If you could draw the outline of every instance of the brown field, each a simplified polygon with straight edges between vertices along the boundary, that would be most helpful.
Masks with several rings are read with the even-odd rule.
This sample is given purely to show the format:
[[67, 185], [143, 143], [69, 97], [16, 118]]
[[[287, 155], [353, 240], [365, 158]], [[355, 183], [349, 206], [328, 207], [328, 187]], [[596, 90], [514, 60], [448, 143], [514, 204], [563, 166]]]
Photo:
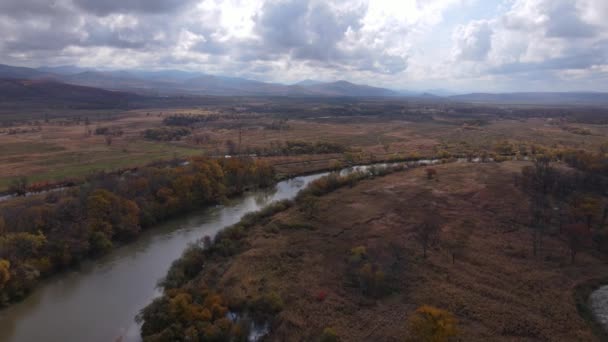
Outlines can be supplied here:
[[[471, 118], [456, 118], [432, 112], [422, 121], [408, 121], [406, 117], [383, 116], [382, 112], [363, 116], [325, 116], [321, 113], [315, 116], [287, 119], [285, 129], [268, 129], [277, 119], [277, 115], [243, 112], [226, 114], [226, 108], [198, 108], [132, 110], [104, 115], [99, 113], [81, 116], [79, 121], [73, 118], [29, 121], [0, 129], [0, 191], [5, 190], [16, 177], [26, 176], [30, 182], [57, 181], [69, 178], [81, 178], [92, 172], [139, 166], [154, 161], [201, 154], [219, 156], [227, 154], [226, 141], [241, 141], [239, 149], [245, 153], [270, 147], [274, 143], [283, 143], [287, 141], [326, 142], [341, 144], [350, 150], [348, 157], [340, 154], [324, 155], [305, 155], [268, 158], [282, 175], [296, 174], [330, 168], [338, 162], [367, 162], [375, 160], [398, 159], [415, 155], [435, 156], [441, 153], [458, 154], [478, 154], [484, 151], [493, 153], [496, 143], [507, 141], [512, 144], [516, 153], [528, 153], [532, 145], [553, 149], [571, 148], [597, 150], [608, 134], [608, 125], [570, 123], [566, 126], [551, 118], [508, 119], [493, 117], [481, 126], [470, 126], [465, 122]], [[173, 114], [192, 114], [197, 115], [220, 114], [222, 118], [191, 130], [193, 134], [178, 141], [167, 142], [144, 140], [142, 132], [149, 128], [163, 127], [162, 118]], [[106, 144], [104, 135], [87, 135], [88, 130], [94, 131], [98, 126], [122, 130], [124, 135], [113, 137], [111, 145]], [[9, 129], [22, 130], [17, 134], [8, 134]], [[90, 117], [90, 124], [85, 126], [83, 117]], [[195, 141], [195, 136], [205, 136], [204, 141]], [[582, 130], [586, 135], [579, 134]]]
[[[274, 292], [284, 300], [283, 310], [277, 317], [269, 341], [306, 341], [318, 339], [325, 327], [331, 327], [343, 341], [401, 341], [408, 334], [407, 320], [417, 307], [427, 304], [451, 311], [457, 317], [461, 341], [594, 341], [598, 339], [577, 312], [573, 292], [576, 285], [608, 272], [608, 266], [596, 256], [583, 252], [572, 265], [566, 246], [557, 237], [547, 236], [540, 257], [532, 257], [530, 234], [526, 227], [528, 221], [527, 197], [514, 185], [513, 176], [527, 162], [507, 162], [487, 164], [454, 163], [437, 166], [438, 180], [427, 180], [423, 169], [416, 169], [361, 182], [353, 188], [344, 188], [321, 198], [315, 217], [311, 219], [296, 207], [278, 214], [267, 225], [254, 227], [246, 239], [246, 250], [234, 257], [206, 264], [200, 278], [220, 289], [230, 302], [240, 302]], [[430, 250], [428, 258], [423, 259], [421, 248], [413, 237], [413, 231], [429, 213], [430, 205], [436, 206], [432, 215], [441, 217], [442, 235], [459, 228], [464, 218], [472, 221], [473, 231], [464, 255], [453, 264], [441, 242]], [[350, 279], [349, 257], [353, 247], [366, 247], [369, 261], [383, 271], [391, 290], [389, 294], [378, 297], [365, 296]], [[317, 297], [322, 291], [328, 294], [323, 301]]]

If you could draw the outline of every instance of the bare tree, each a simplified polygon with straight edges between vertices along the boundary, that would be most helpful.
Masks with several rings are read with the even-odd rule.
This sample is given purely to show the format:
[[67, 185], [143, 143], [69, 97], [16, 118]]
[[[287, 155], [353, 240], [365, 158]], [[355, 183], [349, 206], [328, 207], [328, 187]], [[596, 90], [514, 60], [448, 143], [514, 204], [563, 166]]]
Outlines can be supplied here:
[[441, 229], [440, 222], [436, 214], [432, 212], [428, 212], [423, 222], [415, 228], [415, 238], [420, 244], [423, 250], [423, 255], [425, 259], [427, 256], [427, 252], [428, 248], [434, 245], [438, 242], [439, 238], [439, 234]]
[[586, 227], [584, 223], [573, 223], [575, 224], [570, 224], [565, 227], [563, 235], [564, 240], [570, 252], [571, 263], [574, 263], [577, 253], [581, 250], [586, 246], [587, 246], [590, 238], [590, 234]]
[[237, 144], [232, 140], [226, 140], [225, 144], [227, 149], [228, 154], [232, 155], [237, 153]]
[[464, 220], [460, 225], [451, 229], [442, 240], [442, 244], [446, 247], [451, 257], [453, 265], [456, 261], [456, 258], [463, 256], [468, 245], [469, 239], [473, 229], [474, 229], [474, 223], [468, 220]]

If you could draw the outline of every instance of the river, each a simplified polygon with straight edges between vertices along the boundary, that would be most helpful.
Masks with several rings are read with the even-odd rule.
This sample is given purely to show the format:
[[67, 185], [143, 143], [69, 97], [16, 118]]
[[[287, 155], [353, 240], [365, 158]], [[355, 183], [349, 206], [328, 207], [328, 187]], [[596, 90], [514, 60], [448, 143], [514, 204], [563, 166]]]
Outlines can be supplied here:
[[593, 314], [596, 320], [601, 324], [605, 331], [608, 331], [608, 284], [600, 287], [591, 293], [589, 300]]
[[[172, 262], [181, 256], [188, 244], [206, 235], [213, 236], [223, 228], [236, 223], [246, 214], [260, 209], [275, 201], [292, 198], [312, 181], [329, 173], [324, 172], [306, 176], [302, 176], [279, 182], [273, 188], [250, 191], [224, 205], [206, 209], [158, 225], [143, 232], [136, 241], [120, 247], [101, 258], [84, 262], [76, 269], [56, 275], [42, 282], [25, 300], [0, 311], [0, 342], [31, 342], [35, 341], [56, 342], [78, 342], [139, 341], [139, 326], [134, 319], [138, 312], [160, 294], [156, 284], [167, 272]], [[374, 164], [379, 168], [400, 165], [407, 167], [435, 164], [440, 160], [421, 160], [413, 162], [386, 163]], [[355, 171], [366, 171], [371, 165], [359, 165], [340, 170], [343, 175]], [[463, 158], [457, 162], [467, 162]]]
[[167, 272], [172, 262], [180, 256], [188, 244], [206, 235], [214, 236], [218, 230], [238, 222], [247, 213], [258, 210], [272, 202], [284, 199], [291, 199], [310, 182], [327, 173], [312, 174], [280, 182], [271, 189], [251, 191], [225, 205], [210, 208], [159, 225], [145, 231], [132, 243], [119, 247], [100, 259], [85, 262], [77, 269], [54, 276], [41, 283], [25, 300], [0, 311], [0, 341], [13, 342], [53, 341], [62, 342], [102, 342], [115, 341], [122, 337], [122, 341], [139, 341], [139, 326], [133, 321], [138, 312], [160, 294], [155, 285]]

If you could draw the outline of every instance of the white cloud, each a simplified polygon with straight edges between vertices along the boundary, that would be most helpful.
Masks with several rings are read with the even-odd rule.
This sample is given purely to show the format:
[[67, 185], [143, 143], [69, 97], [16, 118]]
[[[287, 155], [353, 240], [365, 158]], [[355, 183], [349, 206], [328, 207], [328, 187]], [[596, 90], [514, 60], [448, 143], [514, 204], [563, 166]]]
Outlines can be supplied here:
[[[35, 66], [47, 64], [77, 64], [83, 66], [122, 68], [177, 68], [231, 75], [243, 75], [265, 80], [292, 82], [303, 78], [324, 79], [346, 79], [397, 88], [458, 87], [469, 89], [521, 89], [522, 84], [568, 89], [592, 85], [597, 89], [607, 90], [608, 40], [608, 0], [497, 0], [491, 5], [485, 0], [153, 0], [112, 0], [103, 2], [90, 0], [1, 0], [0, 8], [0, 63]], [[481, 11], [482, 6], [494, 11]]]
[[454, 33], [454, 44], [455, 44], [453, 52], [454, 56], [457, 60], [461, 60], [480, 61], [486, 59], [487, 56], [492, 46], [492, 37], [493, 31], [490, 22], [483, 20], [479, 20], [477, 21], [472, 21], [465, 25], [458, 26]]

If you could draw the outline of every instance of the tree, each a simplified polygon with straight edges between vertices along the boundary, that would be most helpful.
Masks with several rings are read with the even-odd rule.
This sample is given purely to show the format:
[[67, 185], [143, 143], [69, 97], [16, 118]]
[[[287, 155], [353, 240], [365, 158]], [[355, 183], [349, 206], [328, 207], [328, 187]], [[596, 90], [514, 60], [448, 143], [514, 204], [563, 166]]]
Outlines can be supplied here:
[[410, 340], [420, 342], [446, 342], [458, 335], [457, 322], [452, 313], [451, 312], [427, 305], [423, 305], [416, 310], [409, 320]]
[[320, 341], [323, 342], [337, 342], [340, 340], [335, 330], [329, 327], [326, 327], [323, 331], [322, 336], [321, 334]]
[[97, 189], [87, 198], [87, 218], [91, 232], [102, 232], [109, 240], [116, 234], [119, 239], [129, 239], [135, 236], [140, 231], [139, 220], [139, 209], [134, 202], [120, 197], [109, 191], [101, 189]]
[[302, 198], [301, 203], [302, 209], [308, 219], [310, 219], [314, 218], [317, 212], [319, 204], [319, 198], [313, 195], [307, 195]]
[[441, 227], [438, 219], [435, 214], [429, 213], [422, 224], [418, 225], [415, 229], [415, 237], [422, 247], [424, 259], [427, 257], [427, 251], [428, 247], [432, 246], [437, 242], [439, 233], [441, 229]]
[[236, 143], [232, 140], [226, 140], [225, 144], [229, 155], [233, 155], [236, 154], [238, 147]]
[[575, 217], [579, 217], [583, 218], [589, 231], [591, 230], [593, 221], [596, 217], [600, 216], [600, 213], [602, 209], [600, 200], [597, 197], [589, 195], [583, 195], [585, 196], [580, 196], [575, 199], [572, 204], [572, 213]]
[[565, 225], [563, 234], [564, 240], [570, 252], [571, 262], [574, 263], [577, 253], [587, 246], [590, 238], [590, 232], [583, 223], [574, 223], [574, 224]]
[[0, 217], [0, 235], [2, 235], [6, 233], [7, 231], [6, 224], [4, 219], [1, 215]]
[[550, 164], [550, 158], [541, 156], [536, 159], [533, 166], [527, 166], [522, 169], [523, 187], [541, 194], [544, 196], [548, 195], [550, 191], [554, 188], [557, 178], [557, 172]]
[[551, 220], [552, 209], [547, 198], [537, 193], [533, 194], [530, 208], [531, 212], [531, 221], [530, 226], [532, 235], [533, 255], [536, 256], [542, 251], [542, 243], [545, 231]]
[[465, 220], [457, 227], [451, 229], [448, 233], [445, 238], [442, 239], [444, 245], [447, 249], [452, 259], [452, 263], [454, 264], [457, 257], [461, 257], [464, 253], [468, 244], [469, 240], [474, 225], [470, 220]]
[[0, 290], [3, 289], [6, 284], [7, 284], [11, 277], [10, 270], [10, 263], [9, 261], [4, 259], [0, 259]]
[[13, 193], [19, 196], [25, 196], [27, 193], [28, 180], [27, 177], [23, 176], [11, 182], [10, 186], [9, 187], [9, 192]]

